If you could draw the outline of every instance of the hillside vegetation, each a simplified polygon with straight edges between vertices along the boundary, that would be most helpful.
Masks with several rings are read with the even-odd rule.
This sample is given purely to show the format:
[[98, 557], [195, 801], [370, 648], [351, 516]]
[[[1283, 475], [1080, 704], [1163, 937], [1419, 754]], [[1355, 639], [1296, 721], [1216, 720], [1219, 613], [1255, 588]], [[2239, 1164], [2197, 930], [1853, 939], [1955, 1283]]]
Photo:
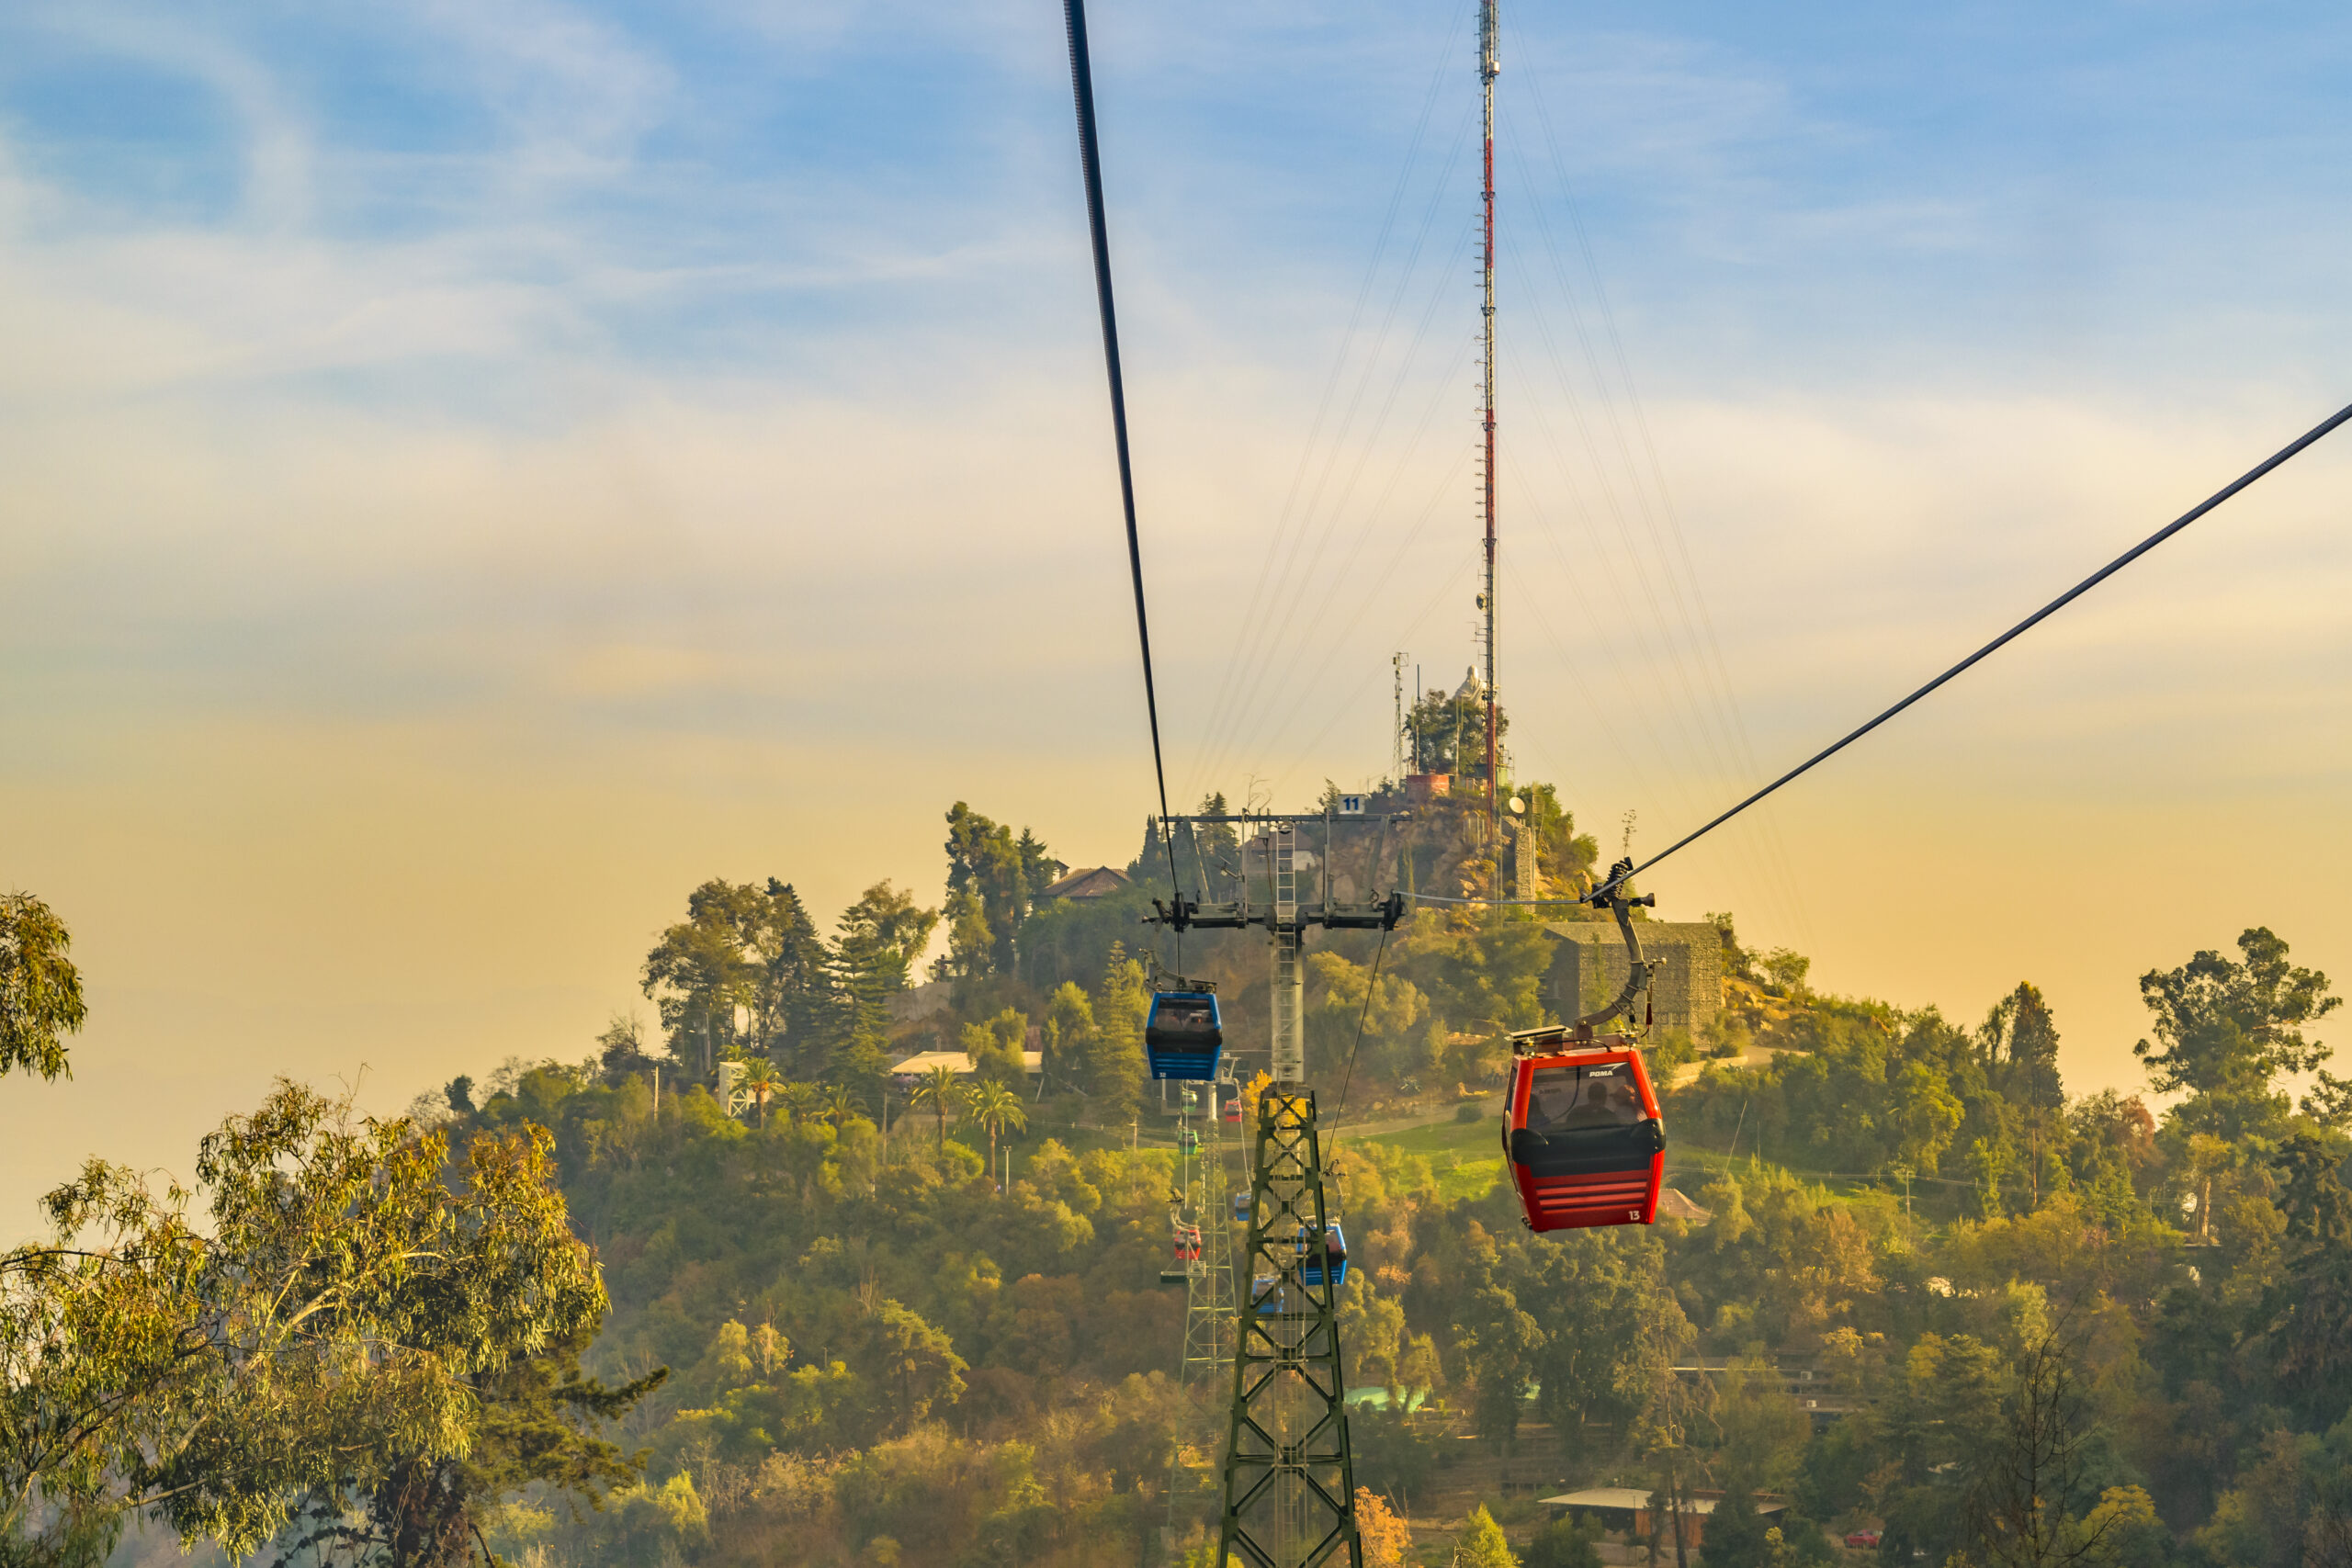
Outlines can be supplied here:
[[[2059, 1021], [2027, 982], [1968, 1021], [1809, 990], [1803, 956], [1748, 952], [1721, 915], [1728, 1008], [1694, 1035], [1660, 1032], [1673, 1179], [1704, 1218], [1537, 1238], [1519, 1224], [1489, 1109], [1509, 1030], [1543, 1021], [1549, 943], [1532, 919], [1422, 908], [1394, 934], [1316, 939], [1308, 994], [1310, 1059], [1353, 1263], [1342, 1315], [1371, 1561], [1594, 1566], [1599, 1545], [1532, 1499], [1585, 1484], [1716, 1495], [1702, 1568], [1772, 1568], [1838, 1559], [1869, 1529], [1883, 1562], [2352, 1568], [2352, 1086], [2320, 1070], [2328, 982], [2261, 928], [2146, 973], [2148, 1100], [2064, 1092]], [[347, 1459], [285, 1472], [278, 1543], [408, 1567], [490, 1553], [529, 1568], [1204, 1563], [1227, 1388], [1182, 1385], [1182, 1292], [1159, 1286], [1181, 1155], [1140, 1048], [1155, 964], [1219, 982], [1237, 1049], [1263, 1049], [1264, 945], [1235, 932], [1164, 945], [1138, 922], [1167, 868], [1148, 841], [1108, 898], [1043, 902], [1063, 867], [1041, 840], [957, 806], [947, 815], [947, 900], [937, 912], [879, 883], [822, 931], [786, 882], [706, 883], [649, 953], [640, 978], [656, 1021], [620, 1017], [582, 1055], [463, 1077], [347, 1146], [415, 1186], [438, 1164], [453, 1224], [496, 1237], [504, 1219], [466, 1220], [470, 1169], [503, 1171], [517, 1213], [564, 1213], [603, 1280], [535, 1318], [528, 1269], [472, 1280], [496, 1337], [434, 1366], [475, 1413], [455, 1437], [354, 1424]], [[26, 1561], [95, 1560], [165, 1473], [129, 1461], [75, 1494], [20, 1463]], [[1401, 838], [1334, 847], [1332, 876], [1457, 891], [1488, 876], [1461, 813], [1436, 808]], [[1595, 856], [1547, 791], [1528, 791], [1555, 888], [1580, 886]], [[329, 1146], [334, 1109], [309, 1100], [299, 1124], [258, 1120], [244, 1134], [264, 1163]], [[164, 1323], [178, 1300], [121, 1239], [86, 1278], [136, 1280]], [[1212, 887], [1249, 847], [1208, 838], [1178, 845], [1179, 876]], [[56, 1269], [20, 1252], [1, 1271], [23, 1332]], [[890, 1066], [916, 1049], [965, 1053], [973, 1072], [908, 1079]], [[162, 1414], [115, 1451], [137, 1455], [170, 1425]], [[190, 1540], [232, 1538], [175, 1514]], [[68, 1206], [60, 1237], [98, 1221]], [[1658, 1540], [1611, 1548], [1676, 1558]]]

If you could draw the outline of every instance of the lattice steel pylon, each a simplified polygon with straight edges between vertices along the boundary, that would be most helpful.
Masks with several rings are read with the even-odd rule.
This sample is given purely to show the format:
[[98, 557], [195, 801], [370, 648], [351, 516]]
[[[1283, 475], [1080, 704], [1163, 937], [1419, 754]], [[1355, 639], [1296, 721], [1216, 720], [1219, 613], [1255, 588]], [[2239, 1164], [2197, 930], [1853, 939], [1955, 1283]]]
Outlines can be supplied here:
[[1224, 1477], [1218, 1564], [1236, 1557], [1251, 1568], [1311, 1568], [1329, 1562], [1363, 1568], [1353, 1508], [1354, 1487], [1332, 1268], [1303, 1257], [1300, 1236], [1324, 1237], [1329, 1221], [1313, 1091], [1276, 1083], [1262, 1093], [1255, 1109], [1249, 1241], [1244, 1259], [1252, 1278], [1239, 1326]]
[[[1201, 1254], [1188, 1268], [1186, 1330], [1179, 1380], [1185, 1385], [1213, 1382], [1229, 1369], [1233, 1358], [1238, 1314], [1230, 1238], [1230, 1224], [1218, 1090], [1236, 1091], [1230, 1083], [1206, 1083], [1199, 1086], [1205, 1107], [1205, 1133], [1198, 1151], [1186, 1151], [1190, 1166], [1184, 1192], [1202, 1240]], [[1186, 1123], [1195, 1090], [1188, 1085]]]

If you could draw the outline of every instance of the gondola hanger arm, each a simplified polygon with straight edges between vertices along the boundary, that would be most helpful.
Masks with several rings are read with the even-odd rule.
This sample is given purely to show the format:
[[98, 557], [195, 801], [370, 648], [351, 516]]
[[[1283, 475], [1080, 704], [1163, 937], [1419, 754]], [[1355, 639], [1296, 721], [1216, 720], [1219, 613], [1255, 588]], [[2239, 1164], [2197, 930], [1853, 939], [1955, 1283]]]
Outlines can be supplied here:
[[1634, 870], [1630, 856], [1613, 864], [1604, 891], [1590, 901], [1612, 911], [1629, 954], [1629, 971], [1626, 984], [1615, 998], [1600, 1009], [1564, 1024], [1512, 1033], [1513, 1053], [1520, 1055], [1553, 1045], [1563, 1040], [1590, 1040], [1596, 1026], [1621, 1016], [1630, 1017], [1634, 998], [1650, 987], [1653, 966], [1645, 957], [1631, 912], [1635, 906], [1655, 907], [1655, 894], [1630, 897], [1618, 891]]

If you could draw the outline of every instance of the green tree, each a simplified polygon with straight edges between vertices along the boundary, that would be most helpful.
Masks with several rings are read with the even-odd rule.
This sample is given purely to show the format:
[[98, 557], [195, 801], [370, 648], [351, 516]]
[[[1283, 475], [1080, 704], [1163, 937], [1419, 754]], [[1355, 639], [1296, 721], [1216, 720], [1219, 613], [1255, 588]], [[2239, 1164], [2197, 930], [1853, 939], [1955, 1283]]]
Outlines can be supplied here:
[[756, 1008], [760, 998], [759, 942], [769, 913], [769, 901], [758, 887], [712, 879], [689, 895], [687, 919], [668, 928], [644, 962], [640, 981], [645, 996], [656, 1001], [673, 1055], [683, 1061], [697, 1061], [706, 1078], [718, 1059], [735, 1046], [741, 1032], [739, 1014]]
[[1941, 1156], [1963, 1120], [1965, 1109], [1941, 1072], [1925, 1062], [1907, 1062], [1889, 1075], [1889, 1119], [1894, 1135], [1894, 1160], [1923, 1174], [1938, 1170]]
[[960, 1043], [977, 1076], [1010, 1086], [1021, 1084], [1026, 1069], [1023, 1055], [1028, 1032], [1027, 1016], [1008, 1007], [983, 1023], [966, 1024], [959, 1034]]
[[2237, 939], [2242, 959], [2233, 961], [2213, 951], [2199, 951], [2187, 964], [2170, 971], [2149, 971], [2140, 980], [2143, 999], [2154, 1015], [2154, 1043], [2142, 1039], [2132, 1049], [2150, 1066], [2152, 1085], [2160, 1093], [2188, 1089], [2192, 1094], [2261, 1093], [2277, 1074], [2309, 1071], [2329, 1057], [2327, 1047], [2305, 1039], [2301, 1029], [2341, 1005], [2323, 973], [2289, 964], [2289, 945], [2267, 928], [2249, 928]]
[[51, 1079], [71, 1075], [63, 1037], [81, 1029], [87, 1014], [78, 972], [68, 957], [72, 939], [66, 926], [43, 901], [19, 890], [0, 896], [0, 1077], [19, 1066]]
[[797, 1123], [814, 1113], [820, 1103], [820, 1093], [814, 1085], [801, 1082], [786, 1082], [777, 1089], [775, 1099], [784, 1111], [787, 1122]]
[[967, 973], [1013, 974], [1018, 932], [1039, 895], [1067, 870], [1025, 827], [1016, 841], [1009, 827], [997, 824], [959, 801], [947, 812], [948, 837], [946, 844], [951, 943], [969, 942], [984, 933], [989, 944], [985, 972], [978, 968], [980, 955], [967, 945], [958, 954]]
[[824, 1115], [837, 1132], [846, 1127], [852, 1119], [864, 1114], [865, 1103], [851, 1087], [835, 1083], [826, 1089], [821, 1098]]
[[1532, 1540], [1522, 1561], [1526, 1568], [1603, 1568], [1598, 1544], [1602, 1532], [1598, 1523], [1585, 1523], [1565, 1517], [1553, 1521]]
[[[571, 1235], [555, 1179], [551, 1135], [536, 1125], [477, 1137], [446, 1182], [443, 1134], [352, 1117], [349, 1106], [283, 1081], [254, 1116], [232, 1118], [202, 1143], [194, 1190], [153, 1189], [141, 1174], [97, 1160], [46, 1200], [51, 1239], [0, 1255], [0, 1535], [30, 1561], [57, 1561], [134, 1508], [152, 1507], [187, 1540], [210, 1537], [234, 1556], [251, 1551], [287, 1524], [293, 1497], [406, 1463], [461, 1461], [476, 1438], [481, 1385], [592, 1332], [606, 1303], [592, 1255]], [[208, 1213], [200, 1225], [187, 1212], [200, 1194]]]
[[2057, 1065], [2059, 1036], [2051, 1011], [2037, 987], [2022, 982], [1990, 1010], [1977, 1035], [1989, 1084], [2007, 1099], [2047, 1117], [2064, 1109], [2064, 1096]]
[[850, 1362], [882, 1396], [873, 1413], [875, 1437], [897, 1436], [921, 1426], [935, 1409], [955, 1404], [964, 1393], [967, 1364], [956, 1352], [949, 1337], [897, 1301], [885, 1301], [867, 1320], [865, 1333]]
[[1074, 982], [1064, 982], [1052, 994], [1040, 1031], [1044, 1070], [1064, 1080], [1081, 1080], [1085, 1076], [1097, 1027], [1092, 1002], [1083, 988]]
[[1484, 1505], [1478, 1505], [1472, 1510], [1462, 1534], [1457, 1538], [1453, 1559], [1453, 1568], [1519, 1568], [1519, 1559], [1510, 1551], [1506, 1536]]
[[1726, 1478], [1724, 1496], [1704, 1522], [1703, 1545], [1699, 1557], [1700, 1568], [1775, 1568], [1765, 1522], [1756, 1510], [1751, 1479], [1735, 1473]]
[[830, 1066], [831, 1046], [839, 1030], [835, 959], [793, 886], [770, 876], [765, 885], [766, 906], [753, 929], [752, 953], [761, 972], [756, 992], [756, 1033], [765, 1048], [804, 1077], [820, 1077]]
[[2352, 1192], [2342, 1180], [2343, 1147], [2298, 1132], [2276, 1156], [2274, 1165], [2284, 1181], [2278, 1205], [2285, 1220], [2283, 1269], [2266, 1293], [2260, 1316], [2267, 1344], [2271, 1370], [2282, 1401], [2321, 1422], [2352, 1405]]
[[[1473, 672], [1466, 672], [1464, 683], [1452, 694], [1437, 688], [1425, 693], [1408, 716], [1408, 732], [1413, 772], [1451, 773], [1484, 780], [1486, 715], [1485, 699]], [[1497, 746], [1510, 728], [1509, 713], [1498, 706]]]
[[1142, 964], [1127, 956], [1122, 945], [1114, 942], [1093, 1010], [1097, 1026], [1088, 1046], [1083, 1078], [1095, 1115], [1102, 1125], [1114, 1125], [1134, 1116], [1140, 1105], [1148, 1073], [1143, 1048], [1143, 1031], [1151, 998], [1151, 988]]
[[1545, 1337], [1533, 1317], [1521, 1309], [1511, 1291], [1491, 1283], [1473, 1293], [1456, 1327], [1463, 1365], [1476, 1382], [1474, 1414], [1480, 1435], [1501, 1447], [1508, 1447], [1515, 1438], [1523, 1404]]
[[1976, 1560], [2006, 1568], [2064, 1568], [2112, 1560], [2116, 1535], [2146, 1516], [2129, 1507], [2098, 1506], [2101, 1500], [2087, 1494], [2094, 1463], [2101, 1457], [2088, 1393], [2075, 1367], [2080, 1348], [2064, 1318], [2030, 1331], [2013, 1359], [2007, 1388], [2001, 1394], [1995, 1442], [1973, 1460], [1975, 1476], [1968, 1505], [1970, 1544]]
[[600, 1434], [667, 1379], [665, 1367], [616, 1389], [584, 1374], [579, 1359], [593, 1336], [594, 1324], [584, 1324], [561, 1341], [469, 1379], [477, 1406], [472, 1439], [463, 1456], [405, 1455], [356, 1467], [333, 1485], [311, 1487], [298, 1509], [292, 1551], [310, 1549], [399, 1568], [436, 1568], [470, 1562], [489, 1516], [503, 1499], [541, 1485], [601, 1503], [615, 1491], [641, 1482], [642, 1456], [632, 1458]]

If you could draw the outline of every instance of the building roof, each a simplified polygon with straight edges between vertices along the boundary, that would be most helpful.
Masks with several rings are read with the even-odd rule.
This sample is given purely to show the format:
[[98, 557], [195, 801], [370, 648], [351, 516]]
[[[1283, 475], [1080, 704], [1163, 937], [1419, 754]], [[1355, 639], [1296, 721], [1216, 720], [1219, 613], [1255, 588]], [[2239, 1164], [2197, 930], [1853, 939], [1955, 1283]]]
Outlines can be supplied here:
[[1105, 897], [1128, 885], [1130, 880], [1125, 874], [1112, 867], [1106, 865], [1073, 870], [1050, 886], [1037, 897], [1041, 904], [1058, 898], [1083, 900]]
[[[968, 1055], [960, 1051], [933, 1051], [919, 1053], [893, 1065], [888, 1071], [894, 1076], [921, 1076], [937, 1067], [945, 1067], [953, 1074], [960, 1076], [970, 1074], [976, 1070]], [[1042, 1051], [1023, 1051], [1022, 1055], [1024, 1072], [1035, 1075], [1042, 1072]]]
[[1712, 1221], [1713, 1212], [1696, 1203], [1677, 1190], [1668, 1189], [1661, 1193], [1657, 1211], [1657, 1217], [1681, 1220], [1702, 1225]]
[[[1541, 1499], [1543, 1505], [1558, 1507], [1582, 1507], [1647, 1511], [1653, 1493], [1649, 1489], [1630, 1487], [1598, 1487]], [[1690, 1496], [1683, 1501], [1683, 1512], [1702, 1517], [1713, 1513], [1720, 1499], [1708, 1496]], [[1785, 1502], [1758, 1496], [1753, 1502], [1758, 1515], [1780, 1512], [1786, 1507]]]
[[[1721, 948], [1720, 930], [1710, 921], [1643, 920], [1635, 928], [1645, 944], [1655, 942], [1668, 944]], [[1544, 922], [1540, 929], [1555, 939], [1622, 949], [1623, 938], [1613, 920], [1597, 918], [1587, 920]]]

